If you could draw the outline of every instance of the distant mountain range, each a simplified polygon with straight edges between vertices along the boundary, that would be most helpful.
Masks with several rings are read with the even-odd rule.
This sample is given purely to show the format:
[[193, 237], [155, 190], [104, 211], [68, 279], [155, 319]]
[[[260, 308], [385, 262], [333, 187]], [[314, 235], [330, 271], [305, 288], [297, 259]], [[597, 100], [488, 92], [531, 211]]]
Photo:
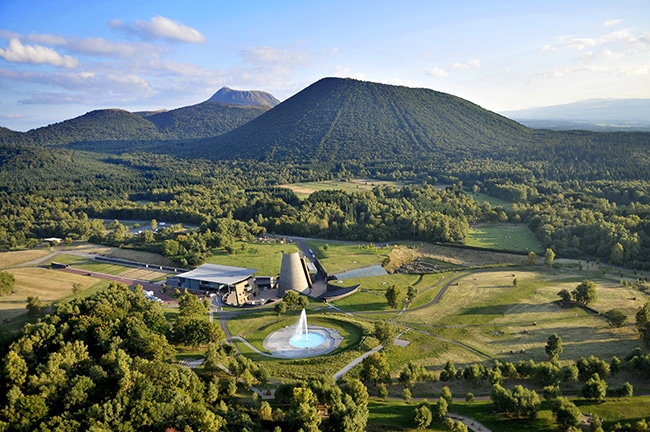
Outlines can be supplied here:
[[[274, 163], [327, 164], [358, 161], [375, 163], [456, 164], [466, 170], [473, 161], [504, 161], [533, 165], [539, 176], [546, 176], [546, 165], [567, 166], [588, 176], [612, 175], [611, 165], [616, 165], [626, 172], [646, 171], [650, 163], [650, 132], [621, 132], [557, 131], [534, 129], [455, 96], [423, 88], [412, 88], [341, 78], [323, 78], [281, 103], [268, 93], [239, 91], [224, 88], [204, 103], [168, 111], [133, 113], [118, 109], [98, 110], [70, 120], [22, 133], [0, 128], [0, 144], [14, 148], [8, 154], [28, 154], [15, 146], [55, 147], [105, 153], [127, 153], [136, 151], [169, 154], [190, 159], [199, 158], [214, 160], [256, 160]], [[566, 174], [560, 169], [553, 176], [560, 177]], [[470, 169], [481, 170], [480, 164]]]
[[650, 99], [591, 99], [567, 104], [542, 107], [536, 107], [520, 110], [500, 112], [504, 115], [530, 127], [565, 130], [572, 129], [581, 129], [599, 131], [635, 130], [650, 131]]
[[244, 124], [275, 106], [280, 102], [269, 93], [258, 91], [246, 91], [234, 90], [224, 87], [209, 99], [199, 104], [176, 109], [133, 113], [119, 109], [107, 109], [95, 110], [75, 118], [25, 132], [15, 132], [5, 128], [0, 128], [0, 142], [5, 142], [46, 146], [56, 146], [72, 144], [82, 145], [92, 143], [121, 141], [126, 142], [179, 140], [212, 137], [230, 131]]

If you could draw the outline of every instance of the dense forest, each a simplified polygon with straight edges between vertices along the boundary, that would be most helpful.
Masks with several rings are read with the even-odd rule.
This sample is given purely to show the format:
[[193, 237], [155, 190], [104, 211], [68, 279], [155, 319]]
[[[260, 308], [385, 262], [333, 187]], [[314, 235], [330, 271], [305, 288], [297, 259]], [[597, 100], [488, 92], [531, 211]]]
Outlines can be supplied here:
[[[114, 282], [109, 288], [89, 297], [60, 304], [55, 312], [26, 327], [22, 335], [2, 353], [3, 362], [0, 372], [0, 385], [4, 390], [0, 395], [0, 430], [7, 431], [181, 431], [213, 432], [218, 431], [270, 430], [275, 426], [288, 431], [296, 431], [307, 426], [316, 431], [322, 421], [327, 430], [363, 431], [368, 417], [366, 386], [357, 380], [350, 380], [344, 392], [330, 378], [308, 383], [280, 386], [278, 397], [286, 409], [273, 412], [267, 401], [257, 407], [239, 403], [236, 398], [237, 382], [234, 377], [216, 376], [219, 366], [230, 350], [218, 325], [205, 320], [206, 309], [192, 294], [180, 299], [179, 316], [171, 326], [167, 321], [160, 305], [145, 298], [141, 286], [134, 291]], [[187, 333], [186, 329], [204, 329], [205, 325], [214, 328], [209, 338], [195, 342], [207, 345], [205, 373], [199, 375], [189, 368], [171, 363], [176, 350], [170, 341], [192, 344], [181, 336]], [[242, 356], [229, 365], [234, 372], [255, 384], [268, 380], [268, 374]], [[328, 407], [331, 416], [323, 421], [316, 410], [319, 405]], [[356, 429], [346, 426], [356, 422]]]

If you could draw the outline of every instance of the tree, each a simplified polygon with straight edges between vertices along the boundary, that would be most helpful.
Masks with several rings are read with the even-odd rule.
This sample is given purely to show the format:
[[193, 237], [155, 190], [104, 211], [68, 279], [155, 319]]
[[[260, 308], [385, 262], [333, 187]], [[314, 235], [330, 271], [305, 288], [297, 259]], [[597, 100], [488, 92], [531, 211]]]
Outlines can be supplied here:
[[280, 301], [276, 303], [274, 307], [274, 310], [278, 315], [279, 316], [287, 312], [287, 305], [284, 301]]
[[452, 360], [448, 360], [440, 374], [440, 380], [443, 381], [447, 381], [454, 380], [456, 377], [456, 370], [454, 364]]
[[515, 386], [512, 392], [497, 384], [492, 387], [491, 399], [495, 406], [496, 411], [504, 413], [513, 418], [523, 418], [530, 419], [535, 418], [540, 404], [540, 399], [536, 392], [525, 388], [520, 385]]
[[561, 289], [557, 294], [561, 299], [563, 303], [563, 305], [567, 303], [571, 302], [572, 298], [571, 293], [566, 289]]
[[73, 294], [77, 297], [83, 292], [83, 286], [81, 283], [77, 282], [76, 282], [72, 284], [72, 290]]
[[610, 309], [603, 314], [606, 320], [611, 327], [622, 327], [628, 320], [627, 316], [624, 312], [619, 309]]
[[385, 400], [388, 396], [389, 394], [387, 386], [384, 384], [382, 383], [377, 386], [378, 396], [383, 400]]
[[559, 355], [563, 352], [562, 341], [561, 337], [554, 333], [548, 338], [547, 343], [545, 347], [545, 351], [549, 358], [550, 362], [555, 362], [559, 359]]
[[641, 336], [646, 345], [650, 346], [650, 302], [648, 302], [636, 312], [635, 317], [635, 325]]
[[552, 410], [557, 423], [562, 427], [562, 430], [568, 430], [573, 427], [577, 427], [582, 420], [583, 415], [579, 408], [574, 403], [563, 397], [559, 397], [553, 405]]
[[428, 403], [424, 402], [415, 407], [413, 418], [416, 429], [426, 429], [431, 423], [433, 418], [431, 410]]
[[31, 297], [31, 296], [27, 298], [26, 310], [27, 308], [28, 310], [28, 314], [31, 316], [39, 316], [40, 314], [42, 309], [42, 305], [39, 298], [37, 296], [35, 297]]
[[438, 401], [435, 408], [435, 415], [436, 419], [440, 420], [444, 419], [447, 415], [448, 411], [448, 405], [449, 405], [447, 401], [444, 397], [441, 396]]
[[547, 248], [545, 252], [545, 257], [544, 264], [549, 267], [552, 266], [555, 258], [555, 253], [552, 248]]
[[452, 398], [453, 400], [451, 389], [447, 386], [443, 386], [441, 390], [441, 395], [440, 397], [445, 399], [446, 400], [448, 405], [450, 405], [452, 402]]
[[584, 279], [572, 292], [572, 296], [575, 301], [583, 305], [589, 305], [594, 303], [598, 298], [596, 291], [596, 285], [592, 281]]
[[409, 302], [411, 302], [417, 297], [418, 293], [418, 289], [410, 285], [407, 287], [406, 300]]
[[534, 265], [537, 263], [538, 257], [536, 253], [534, 251], [530, 251], [528, 254], [526, 263], [529, 265]]
[[366, 382], [371, 382], [375, 385], [380, 381], [385, 381], [390, 378], [390, 367], [384, 352], [377, 352], [363, 359], [361, 366], [362, 366], [359, 377]]
[[0, 296], [8, 295], [14, 292], [15, 280], [14, 275], [8, 272], [0, 271]]
[[581, 393], [583, 397], [589, 400], [601, 400], [605, 398], [607, 389], [607, 384], [605, 380], [600, 378], [600, 376], [595, 372], [588, 381], [584, 385], [582, 388]]
[[466, 425], [461, 421], [456, 421], [451, 418], [446, 418], [445, 421], [445, 427], [448, 432], [468, 432], [468, 426]]
[[312, 390], [306, 387], [295, 387], [290, 401], [290, 408], [288, 414], [288, 419], [292, 430], [301, 430], [304, 432], [318, 432], [321, 421], [322, 420], [318, 413], [317, 405], [318, 401], [312, 391]]
[[398, 309], [403, 307], [405, 298], [405, 294], [403, 293], [402, 289], [395, 285], [391, 285], [386, 291], [385, 296], [388, 302], [388, 306], [394, 309]]
[[378, 339], [380, 343], [385, 347], [391, 346], [394, 342], [397, 332], [395, 326], [385, 321], [376, 321], [374, 324], [374, 329], [372, 333], [372, 336]]

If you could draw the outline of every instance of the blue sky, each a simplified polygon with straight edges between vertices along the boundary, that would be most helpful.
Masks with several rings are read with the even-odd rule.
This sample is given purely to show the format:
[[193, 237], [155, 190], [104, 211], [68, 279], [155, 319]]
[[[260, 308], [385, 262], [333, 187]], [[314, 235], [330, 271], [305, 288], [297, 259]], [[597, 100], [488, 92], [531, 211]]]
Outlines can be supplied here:
[[454, 94], [496, 112], [599, 98], [650, 98], [650, 2], [621, 0], [471, 1], [404, 0], [256, 1], [219, 1], [169, 0], [142, 1], [0, 0], [0, 126], [22, 131], [71, 118], [99, 108], [122, 108], [130, 111], [169, 109], [203, 102], [223, 86], [245, 90], [265, 90], [282, 101], [323, 77], [336, 76], [413, 87], [423, 87]]

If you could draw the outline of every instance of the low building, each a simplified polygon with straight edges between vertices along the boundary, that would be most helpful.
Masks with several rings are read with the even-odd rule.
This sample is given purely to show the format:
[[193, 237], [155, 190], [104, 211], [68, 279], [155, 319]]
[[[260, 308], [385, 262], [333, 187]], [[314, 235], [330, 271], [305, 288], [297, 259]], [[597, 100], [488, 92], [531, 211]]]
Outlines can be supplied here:
[[177, 275], [167, 277], [167, 287], [206, 292], [215, 291], [223, 295], [223, 301], [227, 304], [235, 306], [242, 306], [249, 303], [249, 297], [258, 295], [258, 289], [252, 276], [257, 270], [253, 269], [213, 264], [204, 264], [191, 271]]

